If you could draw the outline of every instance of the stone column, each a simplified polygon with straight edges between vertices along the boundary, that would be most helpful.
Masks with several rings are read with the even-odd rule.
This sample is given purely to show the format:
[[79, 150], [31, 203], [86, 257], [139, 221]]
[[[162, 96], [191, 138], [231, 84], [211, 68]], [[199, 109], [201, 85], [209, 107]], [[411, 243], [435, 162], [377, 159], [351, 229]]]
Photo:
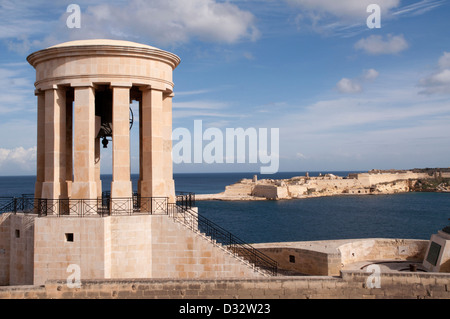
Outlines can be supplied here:
[[74, 158], [73, 168], [74, 172], [74, 179], [72, 185], [72, 199], [97, 199], [97, 184], [95, 178], [95, 91], [92, 84], [79, 84], [74, 86], [74, 140], [73, 148]]
[[66, 92], [66, 145], [65, 143], [66, 151], [66, 171], [65, 175], [66, 179], [67, 194], [70, 199], [71, 194], [73, 175], [73, 116], [73, 103], [74, 99], [73, 92], [70, 88]]
[[45, 91], [45, 165], [44, 182], [42, 186], [42, 197], [49, 199], [67, 198], [65, 158], [66, 130], [65, 132], [66, 116], [66, 90], [55, 86]]
[[132, 198], [132, 185], [130, 177], [130, 144], [129, 121], [130, 93], [131, 85], [111, 85], [113, 91], [112, 120], [113, 160], [113, 178], [111, 188], [111, 198]]
[[142, 161], [143, 159], [142, 155], [143, 151], [143, 129], [142, 122], [143, 124], [142, 109], [143, 104], [142, 101], [142, 92], [139, 101], [139, 176], [137, 185], [138, 189], [138, 193], [141, 197], [142, 196], [141, 191], [141, 185], [143, 174], [143, 165]]
[[175, 187], [173, 177], [173, 170], [172, 147], [172, 99], [174, 95], [173, 93], [164, 95], [163, 104], [162, 121], [163, 125], [162, 129], [163, 141], [163, 178], [166, 184], [165, 191], [168, 197], [170, 203], [175, 203]]
[[45, 177], [45, 93], [42, 91], [36, 91], [35, 94], [37, 97], [37, 151], [36, 158], [37, 156], [36, 166], [36, 173], [35, 194], [35, 198], [42, 198], [42, 187]]
[[141, 138], [140, 169], [141, 174], [139, 186], [140, 186], [139, 192], [142, 197], [166, 197], [163, 169], [163, 164], [164, 160], [163, 153], [162, 113], [163, 107], [163, 92], [146, 87], [142, 89], [142, 102], [141, 111], [142, 117], [139, 119], [141, 123]]
[[[102, 196], [102, 192], [101, 171], [101, 164], [100, 166], [101, 158], [101, 139], [96, 137], [94, 142], [95, 146], [95, 178], [97, 185], [97, 198], [101, 198]], [[101, 118], [100, 116], [96, 116], [95, 132], [95, 136], [97, 136], [100, 129], [101, 123]]]

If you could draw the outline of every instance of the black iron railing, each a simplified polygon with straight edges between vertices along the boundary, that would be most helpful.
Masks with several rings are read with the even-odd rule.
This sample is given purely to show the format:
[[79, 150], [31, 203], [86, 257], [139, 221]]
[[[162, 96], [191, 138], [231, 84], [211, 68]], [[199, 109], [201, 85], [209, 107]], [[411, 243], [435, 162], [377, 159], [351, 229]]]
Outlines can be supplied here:
[[35, 211], [35, 207], [38, 207], [40, 203], [39, 201], [33, 198], [33, 195], [24, 194], [20, 197], [0, 197], [0, 213], [11, 212], [24, 212], [26, 213]]
[[178, 206], [184, 207], [186, 209], [193, 207], [195, 207], [195, 194], [190, 192], [177, 192], [176, 198], [176, 202]]
[[243, 258], [257, 267], [267, 271], [273, 275], [277, 275], [277, 262], [208, 219], [192, 210], [195, 204], [195, 195], [191, 193], [178, 194], [176, 203], [169, 203], [168, 197], [142, 197], [136, 194], [131, 198], [111, 198], [108, 193], [104, 193], [101, 198], [95, 199], [46, 199], [34, 198], [30, 195], [23, 195], [19, 197], [0, 197], [0, 214], [10, 212], [15, 213], [19, 212], [36, 214], [40, 217], [52, 215], [60, 217], [67, 216], [77, 216], [81, 217], [92, 216], [104, 216], [146, 214], [165, 214], [182, 223], [193, 231], [202, 233], [214, 241], [222, 245], [234, 255]]
[[0, 198], [0, 213], [10, 212], [15, 213], [20, 212], [37, 214], [39, 217], [51, 215], [60, 217], [65, 216], [77, 216], [81, 217], [98, 215], [101, 216], [124, 215], [141, 214], [168, 214], [168, 197], [146, 197], [134, 196], [131, 198], [116, 198], [104, 197], [97, 199], [46, 199], [34, 198], [27, 196], [18, 197]]
[[275, 276], [277, 273], [277, 262], [266, 255], [249, 244], [245, 242], [205, 217], [197, 214], [196, 212], [191, 209], [175, 204], [169, 204], [169, 216], [183, 224], [194, 231], [200, 232], [211, 238], [213, 240], [221, 244], [234, 255], [243, 258], [257, 267], [266, 271]]

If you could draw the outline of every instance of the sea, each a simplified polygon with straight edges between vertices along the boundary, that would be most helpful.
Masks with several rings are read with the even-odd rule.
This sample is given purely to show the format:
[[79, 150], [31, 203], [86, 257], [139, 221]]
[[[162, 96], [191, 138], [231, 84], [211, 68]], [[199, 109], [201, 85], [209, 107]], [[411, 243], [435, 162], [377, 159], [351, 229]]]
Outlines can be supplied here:
[[[199, 213], [244, 241], [250, 243], [257, 243], [372, 238], [430, 239], [431, 235], [449, 224], [450, 212], [450, 193], [428, 193], [411, 192], [391, 195], [347, 195], [301, 199], [270, 201], [196, 201]], [[296, 176], [304, 176], [306, 172], [281, 172], [271, 175], [261, 175], [257, 173], [178, 173], [174, 174], [176, 192], [190, 192], [198, 194], [218, 193], [225, 190], [225, 186], [235, 183], [244, 178], [252, 178], [255, 174], [260, 179], [268, 178], [275, 179], [290, 178]], [[0, 176], [0, 197], [15, 197], [34, 193], [35, 176]], [[102, 175], [102, 186], [105, 191], [110, 189], [112, 175]], [[341, 176], [347, 176], [349, 172], [309, 172], [309, 176], [316, 176], [320, 173], [330, 173]], [[138, 175], [132, 175], [133, 188], [137, 189]]]

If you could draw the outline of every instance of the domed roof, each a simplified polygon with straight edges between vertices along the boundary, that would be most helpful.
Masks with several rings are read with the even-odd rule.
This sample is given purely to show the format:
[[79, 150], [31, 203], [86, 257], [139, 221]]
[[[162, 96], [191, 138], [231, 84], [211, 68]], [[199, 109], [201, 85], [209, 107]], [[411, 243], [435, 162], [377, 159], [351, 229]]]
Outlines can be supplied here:
[[90, 39], [88, 40], [79, 40], [66, 42], [49, 47], [52, 48], [58, 48], [75, 46], [98, 45], [123, 46], [152, 49], [155, 50], [159, 50], [158, 48], [143, 44], [129, 41], [122, 40], [100, 39]]
[[50, 47], [46, 49], [35, 52], [31, 54], [27, 57], [27, 61], [34, 67], [39, 63], [54, 58], [59, 58], [64, 55], [73, 57], [79, 55], [91, 54], [102, 55], [116, 55], [150, 57], [169, 63], [175, 68], [180, 62], [180, 58], [174, 54], [149, 45], [123, 40], [101, 39], [90, 39], [86, 40], [78, 40], [61, 43]]

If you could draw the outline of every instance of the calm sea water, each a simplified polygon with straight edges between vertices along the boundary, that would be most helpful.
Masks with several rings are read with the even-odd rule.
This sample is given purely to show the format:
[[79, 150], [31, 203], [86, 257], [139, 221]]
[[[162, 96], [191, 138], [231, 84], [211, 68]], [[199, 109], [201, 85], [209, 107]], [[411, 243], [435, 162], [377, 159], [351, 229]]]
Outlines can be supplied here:
[[[342, 196], [276, 201], [196, 201], [201, 214], [245, 241], [250, 243], [265, 242], [298, 241], [378, 237], [392, 238], [429, 239], [431, 235], [448, 224], [450, 216], [450, 193], [408, 193], [392, 195]], [[175, 174], [174, 177], [177, 191], [190, 191], [198, 194], [223, 192], [225, 186], [236, 182], [243, 178], [252, 178], [255, 173], [230, 173], [196, 174]], [[17, 177], [0, 177], [0, 196], [17, 196], [34, 193], [35, 176], [21, 176]], [[269, 176], [272, 178], [286, 178], [303, 175], [303, 172], [299, 173], [287, 172]], [[102, 176], [103, 190], [110, 190], [111, 175]], [[137, 188], [137, 175], [132, 175], [134, 188]], [[349, 172], [331, 172], [345, 177]], [[312, 172], [311, 177], [319, 174]], [[263, 179], [268, 176], [258, 176]]]

